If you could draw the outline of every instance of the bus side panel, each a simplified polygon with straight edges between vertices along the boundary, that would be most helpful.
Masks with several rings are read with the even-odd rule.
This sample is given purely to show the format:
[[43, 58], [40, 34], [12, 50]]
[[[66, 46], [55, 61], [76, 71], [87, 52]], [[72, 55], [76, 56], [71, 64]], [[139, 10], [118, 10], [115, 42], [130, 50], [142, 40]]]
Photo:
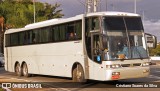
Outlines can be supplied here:
[[7, 54], [3, 56], [5, 57], [5, 70], [10, 72], [14, 72], [14, 65], [11, 63], [13, 63], [12, 60], [12, 48], [10, 47], [5, 47], [4, 52], [4, 54]]
[[82, 48], [83, 48], [82, 44], [79, 40], [79, 43], [75, 43], [75, 41], [70, 41], [72, 42], [52, 43], [54, 44], [44, 45], [46, 44], [37, 47], [37, 60], [39, 60], [38, 65], [40, 66], [38, 66], [40, 70], [40, 74], [42, 74], [58, 76], [70, 77], [72, 76], [71, 73], [72, 67], [75, 62], [79, 62], [83, 67], [84, 62], [83, 53], [82, 55], [83, 51]]
[[104, 64], [99, 64], [95, 62], [89, 58], [88, 57], [89, 63], [89, 72], [90, 76], [89, 74], [89, 79], [96, 80], [105, 80], [102, 78], [105, 78], [105, 68], [103, 67], [106, 67], [102, 65]]
[[39, 72], [37, 62], [35, 61], [38, 61], [34, 59], [36, 59], [36, 54], [35, 56], [36, 52], [36, 49], [35, 51], [36, 47], [37, 46], [31, 46], [33, 47], [29, 46], [19, 46], [15, 47], [12, 47], [12, 64], [13, 62], [12, 66], [14, 66], [15, 62], [19, 62], [22, 67], [22, 62], [25, 62], [27, 64], [29, 71], [28, 69], [29, 73], [31, 73], [38, 74]]
[[24, 61], [27, 64], [28, 68], [28, 72], [32, 74], [36, 74], [51, 75], [58, 76], [71, 77], [72, 75], [71, 73], [73, 64], [76, 62], [79, 62], [84, 68], [84, 62], [83, 49], [82, 42], [80, 41], [73, 41], [69, 42], [55, 43], [45, 44], [35, 45], [17, 46], [8, 48], [6, 52], [10, 55], [6, 55], [9, 61], [8, 63], [8, 67], [9, 67], [8, 71], [14, 72], [14, 67], [16, 62], [19, 62], [21, 66]]

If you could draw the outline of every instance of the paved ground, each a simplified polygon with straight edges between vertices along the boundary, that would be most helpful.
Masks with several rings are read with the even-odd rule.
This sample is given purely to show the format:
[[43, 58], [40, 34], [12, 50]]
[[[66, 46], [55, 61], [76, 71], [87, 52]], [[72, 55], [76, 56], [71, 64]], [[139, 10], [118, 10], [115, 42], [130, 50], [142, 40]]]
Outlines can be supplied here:
[[[68, 78], [64, 78], [58, 77], [48, 76], [36, 75], [32, 77], [27, 78], [23, 77], [18, 77], [13, 73], [7, 72], [3, 69], [5, 68], [0, 68], [0, 81], [1, 83], [5, 83], [14, 82], [14, 87], [19, 86], [16, 84], [23, 84], [23, 85], [28, 87], [28, 83], [31, 87], [31, 85], [35, 85], [35, 87], [40, 87], [42, 86], [44, 88], [36, 89], [18, 89], [16, 88], [8, 89], [8, 91], [143, 91], [141, 90], [148, 91], [160, 91], [160, 87], [158, 88], [155, 86], [160, 86], [160, 66], [158, 65], [153, 65], [155, 66], [151, 66], [151, 72], [150, 76], [146, 78], [142, 78], [125, 80], [121, 80], [117, 82], [109, 81], [109, 82], [91, 81], [90, 81], [87, 83], [86, 84], [72, 83], [72, 80]], [[122, 85], [127, 86], [132, 86], [136, 87], [136, 88], [124, 88], [126, 87], [120, 88], [120, 86], [124, 86]], [[145, 87], [141, 88], [141, 86], [145, 86], [143, 85], [149, 86], [153, 88], [147, 88], [149, 87], [143, 88]], [[140, 86], [139, 87], [138, 89], [136, 86]], [[2, 89], [0, 89], [0, 91], [2, 91]], [[32, 83], [36, 82], [35, 83], [35, 84]], [[134, 84], [136, 85], [133, 85]]]

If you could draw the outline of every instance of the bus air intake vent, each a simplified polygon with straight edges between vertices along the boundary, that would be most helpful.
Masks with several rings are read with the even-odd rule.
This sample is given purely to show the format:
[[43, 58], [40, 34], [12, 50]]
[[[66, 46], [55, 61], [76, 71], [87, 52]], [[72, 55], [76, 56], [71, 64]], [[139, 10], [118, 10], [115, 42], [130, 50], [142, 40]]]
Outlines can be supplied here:
[[134, 63], [133, 66], [141, 66], [141, 63]]
[[130, 67], [130, 64], [121, 64], [122, 67]]

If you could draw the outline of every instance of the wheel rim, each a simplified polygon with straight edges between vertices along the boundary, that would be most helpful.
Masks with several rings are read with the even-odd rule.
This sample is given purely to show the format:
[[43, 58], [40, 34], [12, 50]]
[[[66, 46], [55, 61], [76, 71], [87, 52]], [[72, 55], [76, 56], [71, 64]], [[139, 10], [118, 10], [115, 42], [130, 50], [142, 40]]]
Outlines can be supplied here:
[[77, 70], [77, 72], [76, 76], [78, 80], [80, 80], [82, 76], [82, 72]]
[[17, 64], [16, 69], [16, 74], [19, 75], [20, 75], [20, 73], [21, 67], [20, 69], [20, 64]]
[[72, 78], [74, 82], [85, 82], [86, 80], [85, 79], [84, 70], [83, 72], [83, 67], [81, 65], [77, 65], [73, 70], [72, 73]]
[[26, 64], [24, 64], [23, 70], [23, 74], [25, 77], [28, 72], [28, 70]]
[[78, 82], [82, 82], [84, 78], [83, 77], [83, 70], [81, 66], [79, 65], [77, 65], [76, 78]]

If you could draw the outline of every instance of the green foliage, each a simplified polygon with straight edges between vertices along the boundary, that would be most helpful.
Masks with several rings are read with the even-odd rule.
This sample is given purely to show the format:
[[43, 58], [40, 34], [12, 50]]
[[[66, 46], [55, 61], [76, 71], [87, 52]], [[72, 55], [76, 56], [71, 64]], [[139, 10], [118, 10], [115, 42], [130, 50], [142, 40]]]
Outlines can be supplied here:
[[153, 55], [160, 56], [160, 45], [156, 45], [158, 46], [154, 49], [149, 49], [150, 56], [155, 56]]
[[[0, 16], [3, 16], [5, 18], [5, 22], [6, 24], [14, 26], [15, 28], [24, 27], [26, 25], [34, 22], [34, 11], [33, 4], [32, 0], [0, 0]], [[60, 7], [60, 4], [57, 4], [57, 3], [53, 5], [51, 5], [47, 3], [43, 4], [45, 3], [35, 2], [36, 14], [36, 22], [38, 22], [50, 19], [56, 18], [60, 18], [64, 15], [62, 14], [61, 13], [62, 10], [57, 10], [58, 7]]]

